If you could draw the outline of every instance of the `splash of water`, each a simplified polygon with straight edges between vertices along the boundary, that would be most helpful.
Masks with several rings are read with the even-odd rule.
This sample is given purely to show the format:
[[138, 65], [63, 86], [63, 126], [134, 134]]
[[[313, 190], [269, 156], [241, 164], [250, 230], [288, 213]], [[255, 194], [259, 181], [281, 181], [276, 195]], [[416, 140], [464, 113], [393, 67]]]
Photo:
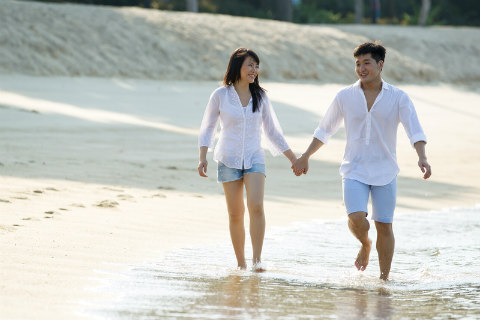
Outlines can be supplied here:
[[[268, 271], [261, 274], [233, 269], [235, 262], [225, 257], [234, 258], [229, 242], [216, 246], [188, 248], [172, 252], [160, 261], [136, 267], [129, 271], [121, 281], [110, 283], [104, 290], [120, 293], [119, 299], [108, 305], [92, 306], [88, 312], [100, 318], [117, 319], [163, 319], [168, 318], [195, 319], [354, 319], [452, 318], [473, 319], [480, 317], [480, 268], [478, 262], [480, 258], [480, 207], [466, 209], [456, 209], [420, 214], [398, 214], [395, 223], [396, 249], [391, 274], [391, 281], [385, 282], [378, 279], [379, 270], [376, 252], [372, 251], [370, 264], [365, 272], [357, 272], [352, 263], [360, 246], [348, 230], [345, 219], [334, 221], [316, 221], [308, 223], [299, 223], [287, 228], [275, 228], [268, 231], [265, 240], [263, 259], [267, 262]], [[375, 240], [376, 235], [373, 229], [370, 235]]]

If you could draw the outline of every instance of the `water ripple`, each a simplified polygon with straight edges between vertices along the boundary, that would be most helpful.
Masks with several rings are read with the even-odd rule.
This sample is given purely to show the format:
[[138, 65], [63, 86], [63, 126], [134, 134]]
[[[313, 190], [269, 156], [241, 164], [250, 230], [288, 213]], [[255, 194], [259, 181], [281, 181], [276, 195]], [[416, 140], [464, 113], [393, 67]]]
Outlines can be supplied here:
[[[474, 208], [445, 210], [438, 212], [397, 215], [395, 223], [396, 249], [389, 283], [378, 279], [379, 268], [376, 252], [372, 251], [369, 268], [362, 274], [352, 266], [359, 246], [348, 230], [346, 220], [299, 223], [287, 228], [273, 228], [267, 231], [263, 257], [269, 271], [261, 274], [236, 270], [233, 251], [229, 242], [215, 246], [186, 248], [169, 253], [160, 261], [132, 268], [119, 280], [110, 282], [100, 290], [116, 293], [119, 299], [103, 305], [91, 304], [85, 312], [100, 319], [356, 319], [480, 319], [480, 240], [479, 207]], [[376, 239], [375, 230], [371, 230], [370, 237]]]

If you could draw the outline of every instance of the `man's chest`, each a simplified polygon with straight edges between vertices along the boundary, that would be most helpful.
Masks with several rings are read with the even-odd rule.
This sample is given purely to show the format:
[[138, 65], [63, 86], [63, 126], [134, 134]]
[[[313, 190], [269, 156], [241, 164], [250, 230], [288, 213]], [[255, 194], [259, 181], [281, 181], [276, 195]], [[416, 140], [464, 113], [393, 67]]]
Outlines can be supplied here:
[[378, 91], [374, 92], [365, 91], [364, 94], [365, 101], [366, 103], [367, 111], [370, 111], [376, 100], [379, 96]]
[[362, 124], [368, 121], [373, 121], [386, 124], [394, 124], [398, 118], [398, 109], [395, 104], [381, 100], [376, 102], [375, 97], [371, 97], [370, 105], [366, 96], [351, 102], [344, 105], [344, 110], [343, 110], [345, 122], [351, 124]]

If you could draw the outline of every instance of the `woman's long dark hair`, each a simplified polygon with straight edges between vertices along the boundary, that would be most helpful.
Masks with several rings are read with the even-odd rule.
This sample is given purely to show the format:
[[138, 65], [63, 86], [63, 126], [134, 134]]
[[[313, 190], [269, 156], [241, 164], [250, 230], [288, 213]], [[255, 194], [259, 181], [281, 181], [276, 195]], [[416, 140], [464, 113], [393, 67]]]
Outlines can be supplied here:
[[[242, 48], [237, 48], [232, 54], [224, 77], [223, 84], [226, 85], [232, 85], [242, 77], [240, 71], [244, 61], [247, 56], [252, 57], [258, 65], [260, 62], [258, 55], [253, 51], [248, 49]], [[252, 111], [255, 112], [259, 109], [259, 106], [262, 100], [262, 94], [266, 91], [259, 85], [258, 74], [253, 83], [249, 83], [249, 87], [252, 97], [253, 106]]]

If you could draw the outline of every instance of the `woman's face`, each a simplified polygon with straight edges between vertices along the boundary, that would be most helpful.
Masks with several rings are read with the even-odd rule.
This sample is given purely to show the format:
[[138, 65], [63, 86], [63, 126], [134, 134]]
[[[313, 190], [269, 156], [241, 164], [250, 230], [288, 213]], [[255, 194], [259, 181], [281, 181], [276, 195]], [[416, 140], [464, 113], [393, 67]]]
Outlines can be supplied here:
[[241, 76], [240, 80], [245, 81], [249, 83], [253, 83], [255, 79], [258, 75], [259, 65], [251, 56], [247, 56], [244, 61], [241, 68], [240, 72]]

